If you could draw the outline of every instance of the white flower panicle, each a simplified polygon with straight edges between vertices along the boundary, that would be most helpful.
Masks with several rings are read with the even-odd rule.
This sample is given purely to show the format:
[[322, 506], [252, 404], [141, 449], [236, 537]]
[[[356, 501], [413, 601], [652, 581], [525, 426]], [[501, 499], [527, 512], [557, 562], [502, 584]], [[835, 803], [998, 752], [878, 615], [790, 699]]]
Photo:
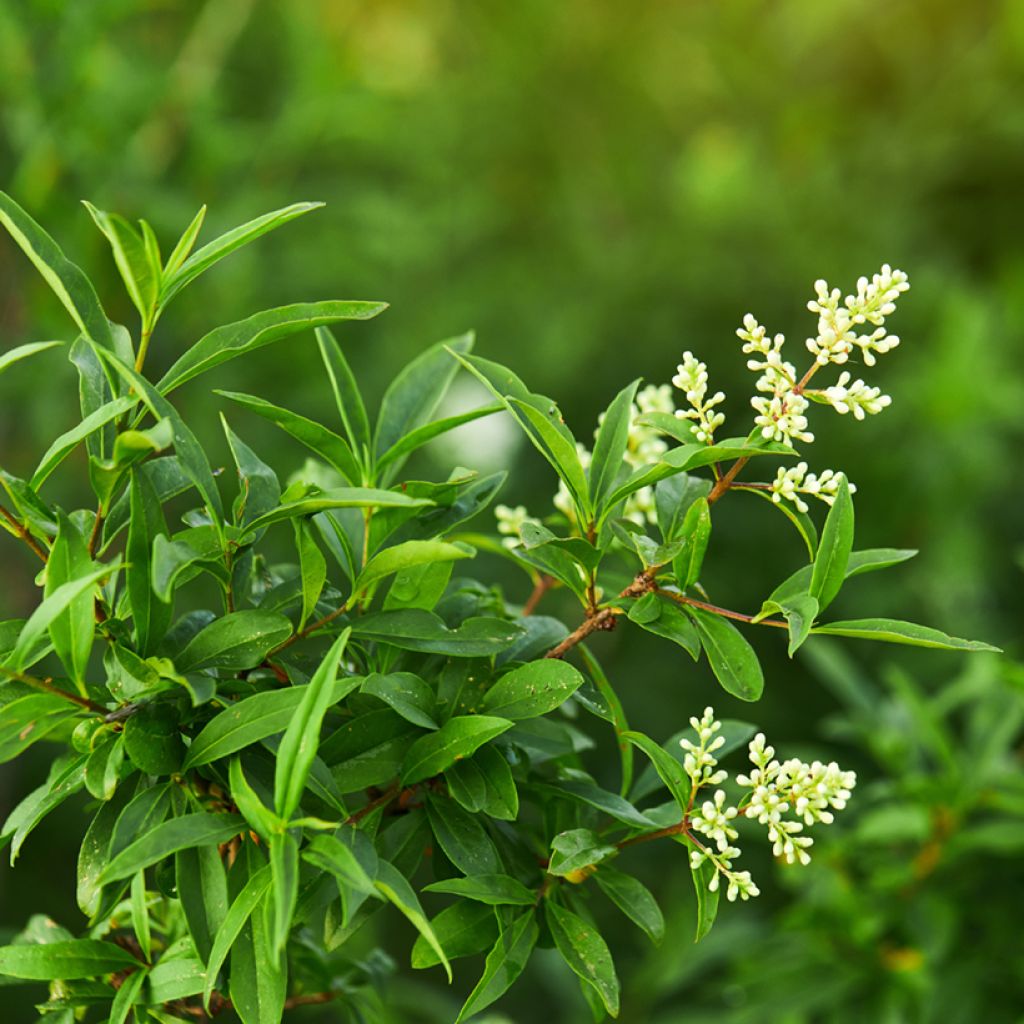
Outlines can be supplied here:
[[[816, 761], [809, 764], [795, 758], [780, 762], [761, 732], [749, 744], [749, 759], [753, 766], [749, 774], [735, 776], [735, 782], [750, 792], [735, 805], [729, 805], [725, 790], [717, 788], [712, 799], [696, 802], [700, 788], [725, 781], [727, 773], [716, 769], [717, 761], [710, 753], [725, 744], [712, 709], [707, 707], [701, 720], [690, 719], [699, 739], [697, 743], [684, 739], [679, 742], [685, 751], [684, 767], [692, 782], [691, 800], [685, 823], [698, 848], [690, 852], [691, 867], [696, 868], [708, 860], [717, 871], [708, 888], [716, 892], [722, 878], [727, 882], [727, 899], [748, 899], [760, 893], [748, 872], [733, 871], [733, 862], [742, 852], [732, 843], [739, 838], [734, 823], [741, 816], [765, 826], [775, 856], [790, 864], [808, 864], [813, 840], [804, 830], [816, 824], [830, 824], [834, 818], [833, 811], [845, 808], [856, 782], [855, 772], [842, 770], [835, 762], [826, 764]], [[696, 840], [696, 835], [707, 838], [708, 844]]]
[[713, 753], [724, 745], [725, 741], [724, 737], [714, 735], [721, 730], [721, 723], [715, 720], [713, 710], [710, 706], [705, 709], [702, 719], [690, 717], [690, 724], [699, 737], [697, 745], [684, 737], [679, 742], [685, 753], [684, 768], [691, 781], [693, 793], [705, 785], [718, 785], [728, 777], [724, 770], [714, 771], [718, 763]]
[[676, 374], [672, 380], [673, 385], [684, 393], [690, 408], [677, 410], [675, 414], [677, 418], [693, 420], [690, 430], [696, 440], [703, 443], [712, 444], [714, 431], [725, 422], [725, 416], [721, 411], [715, 411], [715, 407], [725, 400], [724, 392], [718, 391], [708, 399], [707, 394], [708, 373], [706, 364], [697, 360], [691, 352], [687, 351], [683, 353], [683, 361], [678, 365]]
[[494, 511], [498, 533], [503, 535], [502, 545], [511, 549], [517, 547], [521, 542], [521, 529], [527, 523], [533, 523], [539, 525], [539, 521], [529, 515], [526, 507], [521, 505], [514, 508], [503, 504], [496, 505]]
[[860, 378], [850, 384], [851, 374], [847, 371], [843, 371], [836, 384], [819, 392], [838, 413], [845, 414], [851, 411], [856, 419], [863, 420], [867, 414], [877, 414], [891, 404], [891, 397], [881, 393], [879, 388], [869, 386]]
[[[779, 468], [775, 480], [771, 483], [772, 499], [777, 505], [784, 499], [793, 502], [799, 512], [806, 513], [809, 507], [800, 495], [808, 495], [816, 498], [831, 506], [835, 500], [843, 474], [827, 469], [818, 474], [809, 473], [807, 463], [801, 461], [794, 466]], [[856, 485], [848, 484], [850, 493], [856, 493]]]

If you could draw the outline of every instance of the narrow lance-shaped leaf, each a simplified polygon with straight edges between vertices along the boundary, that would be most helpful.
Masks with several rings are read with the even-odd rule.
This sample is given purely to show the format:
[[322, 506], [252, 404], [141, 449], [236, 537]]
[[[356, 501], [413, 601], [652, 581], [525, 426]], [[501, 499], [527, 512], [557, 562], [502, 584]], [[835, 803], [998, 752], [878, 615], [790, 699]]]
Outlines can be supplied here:
[[129, 563], [126, 572], [126, 583], [139, 653], [144, 656], [152, 653], [157, 643], [162, 640], [173, 614], [173, 606], [159, 599], [154, 590], [152, 579], [153, 547], [156, 536], [167, 536], [166, 525], [158, 497], [148, 476], [133, 470], [131, 477], [131, 509], [126, 554]]
[[61, 346], [65, 343], [54, 340], [50, 341], [27, 343], [9, 350], [0, 356], [0, 374], [17, 362], [36, 354], [54, 347]]
[[639, 382], [639, 378], [621, 390], [606, 410], [597, 434], [589, 474], [590, 496], [595, 507], [600, 508], [604, 498], [608, 494], [621, 470], [628, 443], [634, 400]]
[[340, 346], [328, 327], [318, 327], [315, 332], [320, 353], [331, 384], [339, 414], [351, 447], [358, 460], [363, 460], [371, 448], [371, 429], [362, 395], [355, 378]]
[[403, 569], [418, 565], [454, 561], [474, 556], [475, 550], [466, 545], [430, 540], [412, 540], [378, 551], [365, 565], [357, 578], [352, 591], [357, 594], [365, 593], [383, 579]]
[[112, 349], [114, 344], [110, 326], [93, 286], [81, 269], [67, 259], [58, 244], [29, 214], [4, 192], [0, 192], [0, 222], [33, 263], [70, 314], [79, 328], [92, 342], [106, 349]]
[[0, 947], [0, 974], [28, 980], [70, 980], [101, 976], [114, 972], [140, 966], [140, 962], [127, 951], [114, 943], [90, 939], [74, 939], [47, 943], [35, 943]]
[[315, 539], [315, 532], [307, 520], [297, 519], [293, 521], [296, 546], [299, 557], [299, 565], [302, 599], [298, 628], [301, 631], [315, 609], [327, 577], [327, 565], [326, 560]]
[[464, 1004], [457, 1019], [458, 1024], [479, 1013], [503, 995], [523, 972], [539, 936], [539, 928], [534, 910], [530, 910], [520, 916], [507, 927], [503, 928], [494, 946], [487, 957], [483, 974]]
[[608, 1013], [614, 1017], [619, 1013], [619, 983], [609, 949], [604, 940], [594, 927], [577, 915], [552, 901], [545, 904], [546, 918], [557, 948], [568, 965], [581, 979], [595, 990]]
[[275, 808], [278, 815], [286, 821], [290, 819], [298, 806], [311, 767], [319, 745], [319, 734], [324, 716], [329, 706], [341, 658], [350, 635], [347, 629], [336, 639], [306, 688], [302, 699], [278, 749], [275, 774]]
[[903, 621], [883, 618], [869, 618], [865, 619], [827, 623], [813, 627], [811, 633], [832, 635], [948, 650], [983, 651], [1001, 653], [1001, 649], [980, 641], [973, 641], [951, 636], [933, 628]]
[[[80, 690], [84, 690], [84, 680], [95, 633], [92, 592], [90, 587], [80, 593], [50, 622], [49, 631], [54, 648], [69, 674]], [[44, 596], [50, 599], [62, 585], [90, 576], [94, 568], [86, 542], [75, 523], [62, 512], [58, 512], [58, 533], [47, 563]]]
[[155, 267], [143, 236], [122, 217], [100, 210], [87, 201], [82, 201], [98, 228], [109, 241], [117, 267], [130, 298], [145, 323], [149, 323], [154, 313], [160, 285], [160, 267], [158, 261]]
[[[180, 256], [177, 248], [169, 262], [160, 298], [160, 306], [165, 306], [178, 292], [219, 261], [264, 234], [304, 214], [325, 205], [319, 202], [301, 202], [263, 215], [224, 233], [192, 254], [175, 271], [170, 264]], [[183, 244], [192, 244], [186, 240], [194, 227], [194, 233], [197, 234], [202, 220], [198, 217], [199, 225], [192, 225], [183, 240]]]
[[847, 479], [843, 475], [833, 504], [826, 519], [817, 553], [814, 561], [809, 588], [809, 594], [818, 601], [819, 610], [823, 611], [838, 594], [846, 575], [847, 566], [854, 540], [854, 510]]
[[290, 305], [257, 313], [247, 319], [217, 328], [202, 338], [177, 360], [157, 384], [157, 389], [165, 395], [195, 377], [219, 365], [304, 330], [342, 321], [371, 319], [387, 307], [385, 303], [353, 301], [323, 301]]
[[502, 718], [480, 715], [451, 717], [439, 730], [417, 740], [407, 749], [400, 778], [405, 786], [439, 774], [458, 760], [471, 754], [485, 743], [512, 727], [513, 722]]

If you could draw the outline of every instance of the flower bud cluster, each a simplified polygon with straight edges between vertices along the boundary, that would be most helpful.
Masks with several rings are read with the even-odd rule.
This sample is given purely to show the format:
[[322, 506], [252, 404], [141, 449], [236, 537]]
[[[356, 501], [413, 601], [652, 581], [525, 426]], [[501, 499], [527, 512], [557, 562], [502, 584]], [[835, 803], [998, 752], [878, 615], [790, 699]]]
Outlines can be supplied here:
[[521, 505], [514, 508], [503, 504], [496, 505], [494, 511], [498, 533], [503, 535], [502, 544], [507, 548], [512, 549], [520, 545], [522, 527], [527, 523], [539, 524], [538, 520], [530, 516], [526, 507]]
[[690, 351], [683, 353], [683, 362], [677, 366], [677, 372], [672, 381], [673, 385], [684, 393], [690, 408], [677, 410], [675, 414], [677, 418], [692, 420], [691, 431], [696, 440], [702, 443], [712, 444], [714, 431], [725, 422], [725, 415], [714, 408], [725, 400], [724, 392], [717, 391], [708, 399], [707, 394], [708, 373], [706, 364], [696, 359]]
[[[696, 800], [700, 789], [726, 781], [727, 773], [718, 769], [713, 753], [725, 744], [715, 715], [709, 706], [701, 719], [691, 718], [691, 725], [698, 735], [698, 743], [684, 738], [679, 743], [685, 752], [684, 768], [691, 781], [691, 801], [685, 822], [696, 847], [690, 853], [690, 864], [695, 869], [708, 860], [717, 871], [708, 888], [716, 892], [722, 878], [727, 882], [727, 899], [748, 899], [760, 893], [748, 872], [734, 870], [733, 863], [741, 851], [734, 844], [739, 834], [734, 822], [743, 816], [765, 826], [775, 855], [790, 864], [808, 864], [813, 840], [804, 830], [816, 824], [831, 824], [834, 810], [844, 809], [857, 780], [854, 772], [841, 770], [836, 763], [804, 762], [796, 758], [783, 761], [776, 760], [774, 748], [767, 744], [763, 733], [758, 733], [749, 744], [749, 758], [754, 768], [748, 774], [735, 776], [735, 783], [750, 791], [736, 805], [729, 805], [725, 790], [717, 788], [712, 799]], [[697, 841], [698, 835], [709, 842]]]
[[[808, 495], [818, 499], [830, 506], [833, 504], [844, 474], [827, 469], [818, 474], [810, 473], [806, 462], [801, 461], [794, 466], [779, 468], [775, 480], [771, 483], [772, 499], [777, 505], [784, 499], [792, 501], [800, 513], [807, 513], [809, 506], [800, 495]], [[856, 485], [848, 484], [850, 493], [856, 493]]]

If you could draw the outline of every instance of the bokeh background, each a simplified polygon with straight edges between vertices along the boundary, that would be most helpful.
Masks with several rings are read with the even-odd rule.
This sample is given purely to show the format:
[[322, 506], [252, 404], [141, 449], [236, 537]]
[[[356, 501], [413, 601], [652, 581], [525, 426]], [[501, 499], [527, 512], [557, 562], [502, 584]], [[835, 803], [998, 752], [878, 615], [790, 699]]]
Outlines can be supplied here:
[[[618, 927], [616, 951], [625, 988], [623, 1019], [630, 1022], [1019, 1021], [1024, 1010], [1021, 737], [1024, 673], [1013, 658], [1021, 653], [1024, 400], [1024, 6], [1012, 0], [772, 0], [475, 3], [450, 0], [208, 0], [192, 2], [0, 0], [0, 180], [92, 275], [112, 317], [136, 326], [105, 245], [78, 200], [150, 220], [168, 247], [202, 203], [209, 203], [208, 234], [301, 198], [329, 205], [236, 255], [199, 281], [162, 321], [150, 360], [159, 369], [210, 328], [280, 303], [330, 298], [387, 299], [389, 312], [339, 333], [367, 393], [379, 396], [392, 373], [425, 345], [473, 327], [481, 354], [511, 364], [536, 390], [556, 397], [579, 438], [626, 379], [669, 380], [684, 348], [697, 352], [727, 395], [731, 433], [747, 432], [752, 381], [733, 331], [748, 310], [800, 351], [815, 322], [804, 307], [819, 276], [846, 289], [887, 261], [908, 271], [913, 286], [891, 323], [904, 342], [869, 375], [895, 398], [887, 413], [861, 424], [818, 409], [812, 468], [842, 467], [857, 484], [858, 546], [920, 547], [916, 561], [849, 586], [835, 615], [894, 614], [1000, 644], [1004, 659], [814, 642], [792, 663], [774, 637], [756, 636], [769, 679], [763, 702], [750, 709], [717, 694], [705, 672], [622, 630], [599, 643], [631, 718], [654, 733], [674, 731], [711, 698], [722, 714], [754, 720], [795, 753], [827, 753], [861, 770], [860, 804], [810, 871], [797, 875], [751, 857], [764, 894], [757, 906], [725, 909], [709, 941], [692, 946], [689, 878], [681, 849], [651, 850], [645, 869], [672, 921], [659, 951]], [[717, 507], [708, 586], [719, 603], [750, 610], [800, 561], [799, 543], [767, 504], [739, 494]], [[329, 400], [311, 338], [294, 338], [182, 389], [179, 405], [216, 452], [222, 451], [213, 386], [261, 392], [277, 403], [327, 415]], [[0, 377], [0, 465], [21, 474], [75, 417], [73, 369], [56, 353], [24, 364]], [[0, 927], [14, 930], [37, 908], [80, 928], [68, 863], [84, 818], [70, 806], [32, 837], [15, 875], [0, 867]], [[70, 334], [62, 311], [14, 245], [0, 238], [0, 347]], [[587, 1020], [576, 986], [540, 954], [520, 992], [498, 1008], [512, 1020]], [[382, 934], [398, 965], [387, 992], [394, 1021], [447, 1021], [459, 993], [405, 969], [408, 936]], [[545, 465], [498, 428], [475, 458], [519, 467], [505, 501], [545, 511], [554, 487]], [[34, 598], [33, 565], [9, 544], [0, 561], [0, 619], [23, 613]], [[233, 412], [237, 427], [285, 477], [304, 455], [284, 437]], [[0, 811], [38, 783], [45, 753], [2, 767]], [[59, 484], [52, 495], [72, 507], [82, 494]], [[419, 467], [437, 473], [449, 451], [439, 450]], [[301, 1019], [344, 1020], [336, 1007]]]

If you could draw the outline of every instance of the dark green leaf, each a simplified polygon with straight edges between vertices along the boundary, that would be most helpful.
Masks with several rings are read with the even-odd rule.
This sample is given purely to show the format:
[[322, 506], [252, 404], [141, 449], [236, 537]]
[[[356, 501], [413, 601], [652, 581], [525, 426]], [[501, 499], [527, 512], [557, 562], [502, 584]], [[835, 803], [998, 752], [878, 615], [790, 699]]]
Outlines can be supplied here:
[[89, 939], [75, 939], [39, 944], [35, 943], [0, 947], [0, 975], [29, 980], [68, 980], [100, 976], [123, 970], [141, 966], [139, 961], [123, 948], [113, 943]]
[[[472, 955], [485, 951], [493, 945], [498, 933], [498, 925], [495, 913], [489, 905], [467, 900], [461, 900], [440, 912], [431, 922], [436, 938], [449, 960]], [[411, 964], [414, 969], [422, 969], [434, 966], [441, 962], [433, 947], [420, 935], [413, 946]]]
[[404, 786], [438, 775], [457, 761], [472, 754], [482, 745], [512, 727], [513, 722], [506, 719], [481, 715], [451, 717], [439, 730], [414, 741], [407, 751], [402, 766], [401, 776]]
[[457, 629], [449, 629], [437, 615], [422, 609], [400, 609], [377, 612], [362, 616], [351, 624], [354, 636], [389, 644], [407, 650], [464, 657], [488, 656], [498, 653], [516, 641], [523, 633], [522, 627], [515, 623], [500, 619], [484, 617], [466, 619]]
[[451, 797], [472, 813], [481, 812], [501, 820], [516, 821], [519, 809], [519, 797], [509, 764], [502, 753], [492, 745], [485, 745], [471, 757], [459, 761], [446, 770], [445, 775]]
[[232, 612], [215, 620], [198, 633], [175, 659], [176, 668], [182, 673], [202, 669], [219, 669], [227, 671], [239, 671], [254, 668], [262, 662], [269, 652], [292, 635], [292, 623], [281, 614], [254, 610]]
[[609, 1014], [614, 1017], [619, 1013], [619, 983], [610, 952], [604, 940], [594, 927], [574, 913], [549, 900], [545, 905], [546, 918], [557, 948], [568, 965], [579, 977], [596, 991]]
[[639, 927], [647, 934], [654, 943], [660, 943], [664, 937], [665, 925], [664, 918], [658, 905], [650, 891], [638, 880], [603, 863], [594, 876], [595, 880], [604, 893]]
[[391, 864], [383, 860], [379, 862], [378, 876], [374, 883], [376, 887], [415, 927], [439, 957], [450, 982], [452, 978], [450, 963], [444, 953], [415, 893], [404, 876]]
[[614, 845], [603, 843], [591, 829], [577, 828], [560, 833], [553, 838], [551, 844], [551, 853], [547, 869], [550, 874], [567, 878], [570, 882], [579, 883], [592, 872], [596, 865], [617, 855], [618, 850]]
[[417, 726], [428, 729], [435, 729], [439, 726], [435, 716], [436, 697], [432, 688], [423, 680], [414, 674], [406, 672], [399, 672], [386, 675], [374, 674], [367, 677], [361, 688], [362, 692], [371, 694], [386, 702], [403, 718]]
[[501, 867], [496, 848], [478, 818], [447, 797], [439, 797], [429, 794], [427, 801], [427, 813], [431, 828], [440, 847], [455, 867], [467, 875], [497, 874]]
[[513, 877], [503, 874], [481, 874], [473, 877], [449, 879], [433, 883], [425, 887], [424, 891], [446, 893], [491, 905], [512, 905], [533, 906], [537, 899], [536, 894]]
[[215, 937], [223, 926], [229, 907], [227, 879], [220, 852], [216, 846], [205, 845], [178, 851], [175, 855], [175, 878], [178, 897], [196, 951], [205, 962], [210, 957]]
[[126, 754], [133, 764], [145, 774], [158, 775], [168, 775], [180, 771], [184, 752], [178, 715], [173, 705], [166, 703], [149, 703], [141, 707], [126, 721], [123, 732]]
[[623, 738], [644, 752], [650, 760], [657, 774], [668, 789], [678, 805], [681, 815], [689, 805], [691, 783], [680, 761], [649, 737], [639, 732], [629, 731], [622, 734]]
[[700, 637], [696, 628], [683, 611], [674, 603], [653, 593], [648, 593], [630, 607], [627, 617], [647, 631], [672, 641], [680, 646], [696, 661], [699, 656], [701, 648]]
[[590, 497], [595, 508], [601, 508], [604, 497], [608, 494], [621, 471], [628, 442], [630, 425], [634, 408], [633, 404], [639, 382], [639, 378], [621, 390], [604, 413], [596, 438], [589, 474]]
[[816, 626], [810, 632], [817, 634], [825, 634], [942, 649], [974, 651], [987, 651], [1001, 653], [1001, 649], [980, 641], [972, 641], [950, 636], [936, 629], [908, 622], [882, 618], [864, 619], [829, 623]]
[[159, 598], [154, 591], [153, 548], [156, 536], [167, 536], [166, 525], [158, 497], [148, 476], [134, 470], [131, 475], [131, 514], [126, 551], [126, 583], [139, 653], [145, 655], [152, 653], [167, 631], [173, 612], [172, 606]]
[[854, 508], [845, 474], [842, 479], [833, 504], [827, 516], [814, 562], [809, 587], [810, 596], [816, 598], [821, 612], [829, 605], [838, 593], [846, 576], [847, 567], [854, 540]]
[[503, 995], [523, 972], [539, 936], [539, 929], [535, 914], [532, 910], [523, 914], [507, 927], [503, 927], [495, 944], [487, 956], [483, 975], [468, 997], [459, 1014], [456, 1024], [482, 1011]]
[[714, 674], [724, 689], [741, 700], [754, 701], [759, 699], [763, 691], [764, 683], [763, 674], [757, 657], [750, 645], [734, 626], [722, 617], [687, 605], [686, 610], [696, 624], [705, 651]]
[[534, 717], [548, 713], [561, 705], [576, 691], [583, 681], [582, 675], [571, 665], [558, 659], [547, 659], [528, 663], [505, 674], [485, 693], [481, 708], [486, 713], [514, 720]]

